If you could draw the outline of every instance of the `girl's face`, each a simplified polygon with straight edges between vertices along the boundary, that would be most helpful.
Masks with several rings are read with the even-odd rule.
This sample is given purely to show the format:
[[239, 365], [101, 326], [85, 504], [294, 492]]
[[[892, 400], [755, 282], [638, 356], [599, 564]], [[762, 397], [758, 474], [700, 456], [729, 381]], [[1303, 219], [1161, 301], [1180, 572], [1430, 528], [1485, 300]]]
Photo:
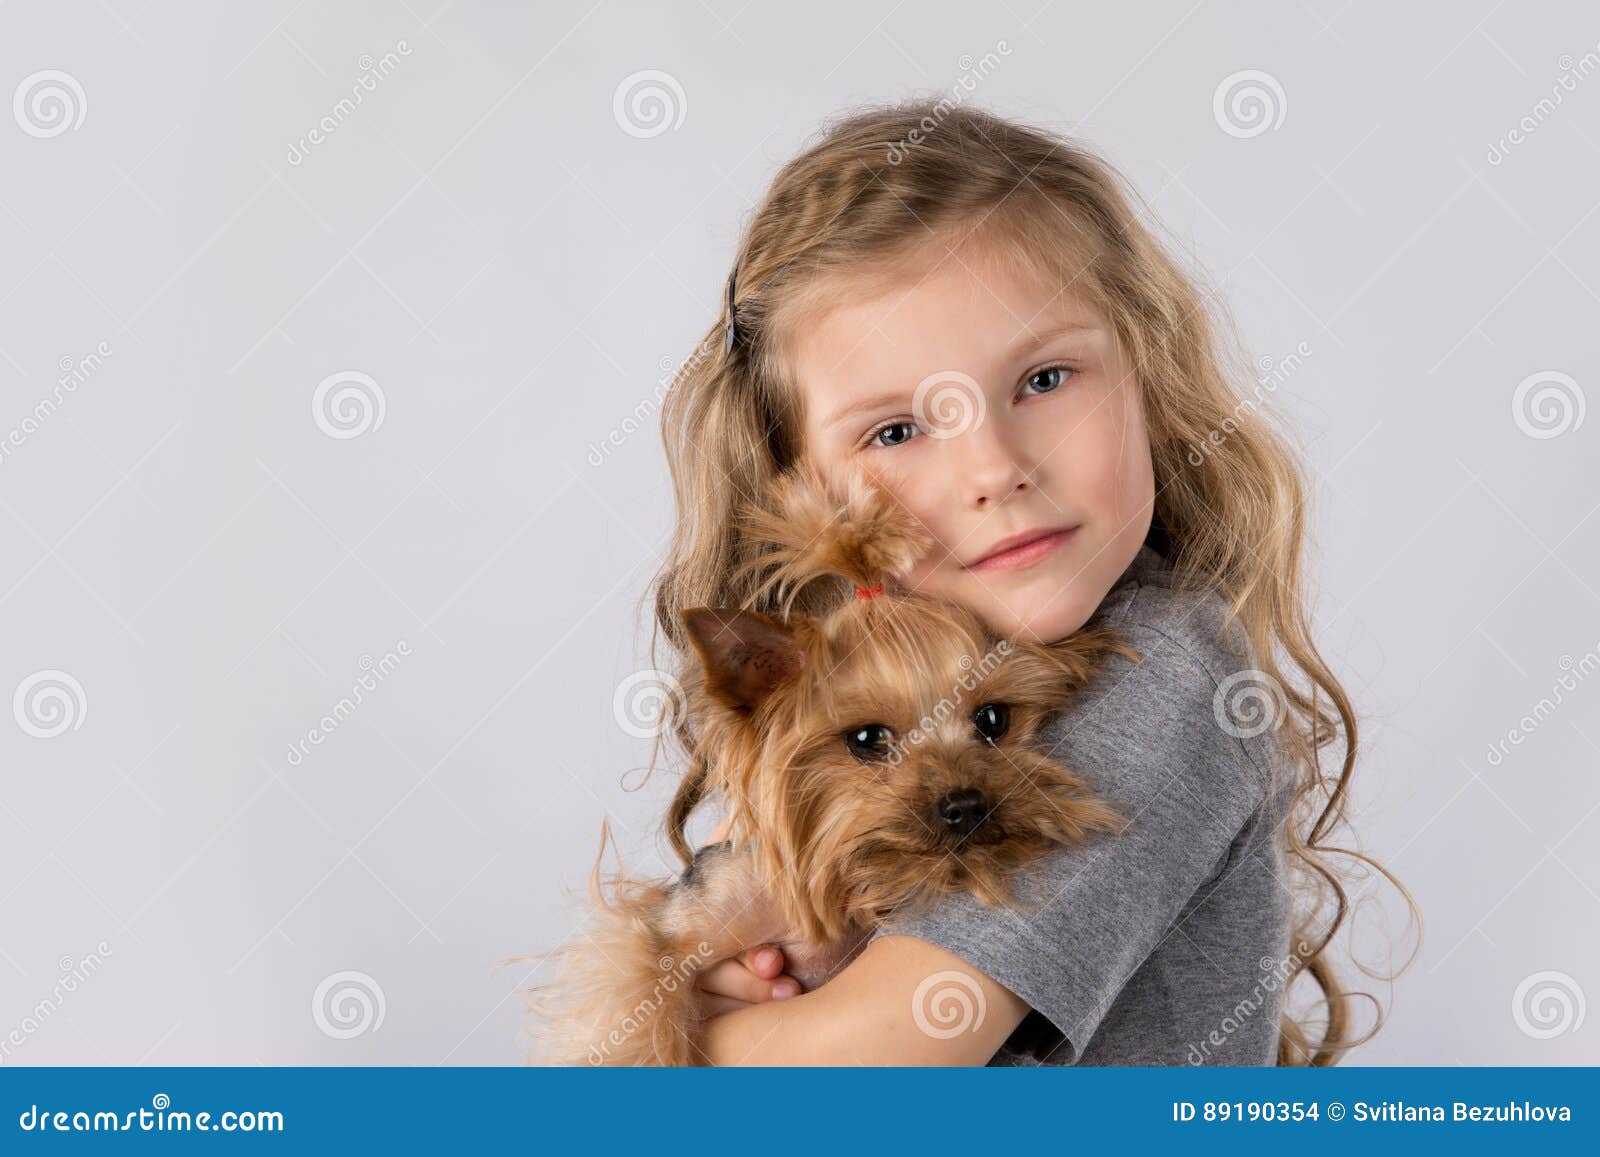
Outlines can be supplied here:
[[978, 273], [961, 261], [946, 260], [925, 276], [872, 300], [848, 299], [797, 332], [790, 348], [804, 398], [806, 451], [827, 477], [856, 466], [874, 477], [920, 519], [938, 545], [903, 579], [909, 587], [966, 605], [999, 637], [1054, 643], [1082, 626], [1136, 555], [1150, 528], [1154, 493], [1151, 457], [1138, 385], [1105, 320], [1070, 292], [1053, 295], [998, 267]]

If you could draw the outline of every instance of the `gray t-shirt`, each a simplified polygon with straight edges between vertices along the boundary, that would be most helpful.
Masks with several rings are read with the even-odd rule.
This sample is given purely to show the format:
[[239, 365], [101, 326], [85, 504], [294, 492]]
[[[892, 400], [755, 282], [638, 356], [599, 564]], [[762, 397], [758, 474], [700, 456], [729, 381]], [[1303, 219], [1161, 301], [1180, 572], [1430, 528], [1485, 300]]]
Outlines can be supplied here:
[[1029, 912], [987, 906], [966, 892], [946, 897], [923, 912], [896, 915], [872, 935], [911, 934], [955, 953], [1028, 1002], [1031, 1011], [989, 1065], [1274, 1065], [1290, 939], [1291, 901], [1280, 838], [1295, 784], [1270, 721], [1283, 718], [1283, 699], [1257, 670], [1240, 623], [1222, 640], [1225, 607], [1215, 590], [1176, 590], [1164, 558], [1146, 544], [1089, 622], [1119, 628], [1142, 662], [1115, 656], [1072, 704], [1045, 722], [1044, 748], [1084, 778], [1097, 795], [1115, 802], [1130, 826], [1063, 849], [1013, 878], [1018, 896], [1040, 902]]

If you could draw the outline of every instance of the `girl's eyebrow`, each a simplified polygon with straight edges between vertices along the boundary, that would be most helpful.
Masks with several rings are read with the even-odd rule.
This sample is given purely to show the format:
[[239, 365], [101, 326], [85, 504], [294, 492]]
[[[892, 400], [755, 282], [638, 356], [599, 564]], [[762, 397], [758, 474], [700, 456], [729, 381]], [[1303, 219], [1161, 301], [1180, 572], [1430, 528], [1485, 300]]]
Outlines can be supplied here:
[[[1084, 323], [1066, 323], [1038, 332], [1029, 331], [1024, 333], [1007, 354], [1007, 360], [1015, 361], [1061, 337], [1077, 333], [1098, 333], [1101, 326]], [[824, 429], [831, 429], [859, 413], [901, 402], [911, 397], [910, 391], [899, 389], [882, 392], [848, 404], [831, 415], [824, 423]]]
[[1063, 323], [1038, 332], [1030, 331], [1024, 332], [1013, 346], [1008, 356], [1010, 360], [1018, 360], [1024, 355], [1044, 346], [1057, 338], [1077, 333], [1094, 333], [1100, 330], [1100, 326], [1088, 323]]
[[829, 429], [841, 424], [860, 412], [874, 410], [906, 399], [911, 395], [905, 390], [894, 390], [856, 401], [835, 412], [824, 424], [824, 428]]

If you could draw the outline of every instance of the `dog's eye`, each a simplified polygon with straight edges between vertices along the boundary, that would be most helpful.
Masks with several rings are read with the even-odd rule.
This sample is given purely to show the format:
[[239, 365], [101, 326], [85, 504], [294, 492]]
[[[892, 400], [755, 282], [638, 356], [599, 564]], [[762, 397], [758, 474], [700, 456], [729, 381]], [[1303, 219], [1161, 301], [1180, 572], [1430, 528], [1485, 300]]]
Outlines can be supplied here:
[[978, 737], [992, 743], [1003, 737], [1009, 728], [1009, 706], [1001, 703], [992, 703], [979, 706], [973, 713], [973, 720], [976, 733]]
[[845, 742], [851, 754], [858, 760], [864, 762], [880, 762], [889, 756], [893, 737], [893, 731], [885, 725], [875, 723], [864, 725], [844, 733]]

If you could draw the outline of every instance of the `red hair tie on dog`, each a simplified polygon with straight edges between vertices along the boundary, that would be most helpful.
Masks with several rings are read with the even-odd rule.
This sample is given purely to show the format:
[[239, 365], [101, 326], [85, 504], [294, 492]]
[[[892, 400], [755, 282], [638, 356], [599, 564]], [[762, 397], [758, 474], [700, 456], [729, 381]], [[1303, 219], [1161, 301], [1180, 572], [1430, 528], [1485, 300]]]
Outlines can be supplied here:
[[884, 585], [881, 581], [871, 588], [857, 586], [855, 589], [856, 597], [860, 599], [868, 599], [884, 593]]

